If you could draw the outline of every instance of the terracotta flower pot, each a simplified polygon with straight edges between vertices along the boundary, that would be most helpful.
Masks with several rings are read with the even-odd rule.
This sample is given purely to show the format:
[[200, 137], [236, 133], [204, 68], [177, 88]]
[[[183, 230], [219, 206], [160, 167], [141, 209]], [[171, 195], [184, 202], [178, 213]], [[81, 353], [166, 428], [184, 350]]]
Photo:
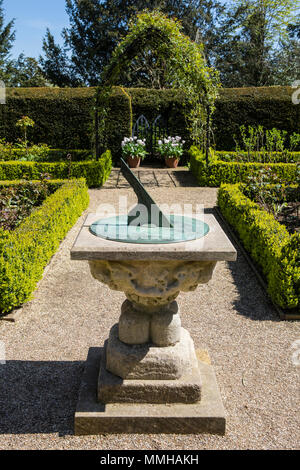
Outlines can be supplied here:
[[137, 157], [129, 157], [127, 158], [127, 162], [130, 168], [136, 168], [140, 166], [141, 158], [136, 156]]
[[175, 168], [177, 167], [179, 162], [179, 158], [175, 157], [165, 157], [165, 162], [167, 166], [167, 167], [171, 168]]

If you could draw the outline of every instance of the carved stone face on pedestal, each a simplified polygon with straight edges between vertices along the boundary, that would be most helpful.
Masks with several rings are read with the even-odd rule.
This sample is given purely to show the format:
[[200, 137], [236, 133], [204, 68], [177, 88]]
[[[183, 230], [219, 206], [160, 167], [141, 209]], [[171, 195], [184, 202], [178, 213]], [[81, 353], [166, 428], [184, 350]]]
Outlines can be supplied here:
[[127, 261], [98, 260], [94, 261], [89, 261], [90, 269], [94, 278], [108, 285], [111, 289], [124, 292], [128, 300], [131, 301], [135, 308], [144, 312], [154, 312], [176, 299], [180, 292], [194, 291], [200, 284], [206, 283], [211, 279], [216, 262], [212, 261], [135, 261]]

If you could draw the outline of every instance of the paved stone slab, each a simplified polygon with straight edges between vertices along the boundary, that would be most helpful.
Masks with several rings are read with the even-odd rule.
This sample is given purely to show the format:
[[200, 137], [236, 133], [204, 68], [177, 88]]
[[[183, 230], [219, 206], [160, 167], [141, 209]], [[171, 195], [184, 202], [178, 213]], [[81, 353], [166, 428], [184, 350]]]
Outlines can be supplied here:
[[214, 372], [211, 366], [199, 361], [199, 366], [202, 379], [202, 400], [196, 404], [174, 404], [170, 405], [158, 404], [109, 404], [105, 405], [97, 402], [96, 392], [102, 348], [90, 348], [82, 381], [75, 417], [75, 435], [91, 435], [115, 433], [131, 433], [138, 434], [143, 433], [194, 434], [207, 433], [224, 435], [226, 423], [225, 414]]
[[138, 175], [137, 173], [138, 178], [143, 185], [144, 186], [156, 187], [158, 186], [154, 171], [151, 171], [147, 172], [138, 172]]
[[201, 397], [201, 382], [200, 373], [197, 361], [194, 368], [187, 368], [183, 376], [176, 380], [145, 380], [123, 379], [107, 371], [106, 366], [106, 350], [105, 347], [101, 359], [100, 370], [98, 382], [98, 400], [102, 403], [155, 403], [159, 404], [174, 403], [195, 403], [200, 401]]

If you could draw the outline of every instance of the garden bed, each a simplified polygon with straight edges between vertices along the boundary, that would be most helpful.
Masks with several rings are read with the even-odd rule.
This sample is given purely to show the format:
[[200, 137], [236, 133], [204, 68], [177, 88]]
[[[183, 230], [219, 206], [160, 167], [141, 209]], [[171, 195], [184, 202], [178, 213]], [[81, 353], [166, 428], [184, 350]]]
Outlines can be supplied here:
[[215, 151], [214, 154], [216, 161], [235, 162], [243, 162], [248, 163], [252, 162], [269, 164], [270, 163], [300, 163], [300, 152], [273, 152], [270, 154], [266, 152], [258, 151], [260, 152], [251, 152], [249, 153], [245, 151]]
[[0, 180], [15, 180], [25, 178], [32, 180], [38, 180], [41, 174], [47, 173], [53, 178], [61, 179], [78, 178], [85, 177], [88, 187], [101, 187], [110, 175], [112, 164], [111, 152], [107, 149], [98, 161], [66, 162], [47, 163], [43, 162], [22, 162], [16, 161], [0, 162]]
[[[276, 179], [278, 176], [281, 180], [286, 182], [295, 181], [297, 173], [300, 164], [294, 163], [269, 163], [247, 162], [239, 162], [235, 161], [227, 162], [219, 160], [211, 162], [207, 165], [205, 160], [205, 156], [201, 150], [194, 146], [192, 146], [189, 151], [190, 161], [190, 170], [196, 178], [200, 186], [217, 187], [224, 183], [234, 184], [243, 182], [247, 182], [248, 178], [263, 169], [271, 169], [273, 175]], [[275, 182], [275, 178], [274, 181], [270, 180], [270, 182]]]
[[[36, 153], [30, 149], [26, 152], [26, 149], [22, 148], [0, 148], [0, 161], [31, 161], [58, 162], [62, 161], [66, 163], [68, 155], [71, 155], [72, 161], [91, 161], [95, 160], [92, 150], [82, 149], [84, 150], [76, 149], [54, 149], [50, 148], [45, 151], [43, 157]], [[28, 157], [27, 153], [30, 155]]]
[[17, 226], [21, 224], [24, 219], [29, 216], [34, 209], [41, 205], [44, 200], [55, 190], [55, 186], [47, 184], [47, 180], [37, 181], [26, 181], [26, 180], [16, 184], [0, 184], [0, 228], [7, 230], [14, 230]]
[[218, 205], [224, 217], [238, 235], [245, 248], [261, 271], [266, 280], [270, 297], [275, 304], [291, 313], [299, 314], [300, 298], [300, 233], [290, 234], [285, 226], [276, 220], [274, 216], [263, 209], [243, 193], [243, 185], [237, 184], [233, 185], [225, 184], [220, 187], [218, 198]]
[[[40, 206], [31, 211], [30, 215], [22, 220], [15, 229], [7, 230], [0, 228], [0, 313], [6, 313], [19, 306], [30, 299], [37, 283], [42, 277], [44, 269], [58, 248], [59, 244], [84, 210], [87, 208], [89, 200], [86, 183], [84, 179], [70, 181], [50, 182], [52, 193], [46, 197]], [[18, 190], [19, 195], [22, 187], [29, 183], [15, 182], [13, 184]], [[8, 182], [0, 183], [0, 188], [10, 187]], [[56, 191], [52, 191], [56, 187]]]

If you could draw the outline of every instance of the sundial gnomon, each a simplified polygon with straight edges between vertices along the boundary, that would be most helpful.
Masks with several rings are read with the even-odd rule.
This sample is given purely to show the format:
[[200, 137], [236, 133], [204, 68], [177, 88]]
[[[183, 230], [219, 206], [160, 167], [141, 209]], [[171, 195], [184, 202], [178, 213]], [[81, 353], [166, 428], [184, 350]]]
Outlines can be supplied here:
[[90, 230], [94, 235], [113, 241], [128, 243], [151, 244], [161, 244], [172, 243], [196, 240], [206, 235], [209, 231], [209, 226], [199, 219], [188, 216], [178, 215], [168, 215], [164, 214], [144, 187], [139, 180], [130, 169], [126, 163], [121, 157], [121, 172], [134, 191], [138, 200], [138, 204], [125, 215], [120, 215], [101, 219], [97, 221], [90, 226]]

